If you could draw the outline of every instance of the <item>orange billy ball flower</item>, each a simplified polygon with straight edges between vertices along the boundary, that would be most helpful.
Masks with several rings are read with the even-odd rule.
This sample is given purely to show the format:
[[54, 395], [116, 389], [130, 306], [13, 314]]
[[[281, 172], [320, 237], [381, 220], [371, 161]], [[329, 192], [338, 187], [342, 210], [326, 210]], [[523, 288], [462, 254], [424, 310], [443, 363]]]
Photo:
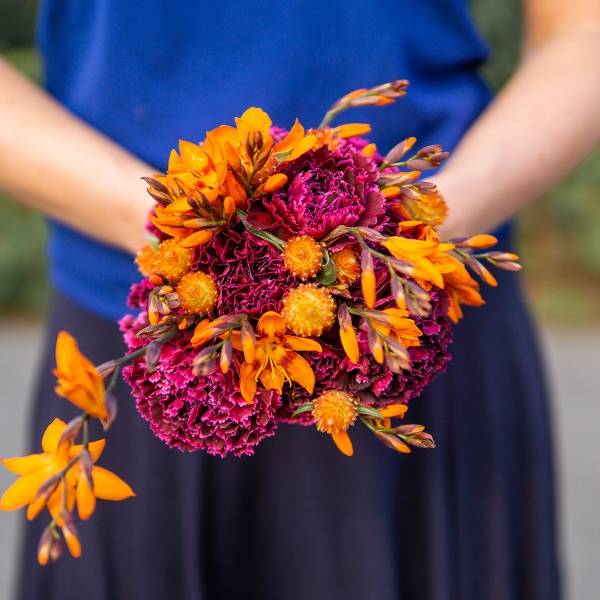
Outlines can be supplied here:
[[161, 243], [156, 251], [154, 259], [154, 271], [171, 281], [177, 281], [190, 269], [192, 260], [192, 252], [188, 249], [182, 246], [181, 242], [175, 239], [169, 239]]
[[217, 299], [217, 287], [213, 278], [208, 274], [201, 272], [191, 272], [183, 276], [177, 287], [176, 291], [180, 301], [181, 306], [189, 313], [201, 315], [205, 315], [215, 307]]
[[337, 281], [342, 284], [350, 285], [357, 281], [360, 275], [360, 262], [355, 249], [351, 246], [347, 246], [340, 251], [331, 254], [331, 257], [335, 264], [337, 269]]
[[283, 299], [283, 307], [282, 314], [286, 321], [288, 329], [294, 334], [305, 337], [318, 336], [331, 327], [334, 321], [335, 303], [330, 292], [324, 288], [311, 284], [301, 284], [296, 288], [290, 290]]
[[348, 428], [354, 424], [358, 415], [357, 409], [358, 405], [356, 398], [345, 392], [338, 390], [327, 390], [314, 400], [312, 413], [317, 430], [321, 432], [330, 434], [334, 442], [340, 451], [348, 456], [353, 455], [353, 450], [351, 440], [347, 433]]
[[155, 250], [151, 244], [145, 243], [137, 253], [135, 258], [135, 262], [141, 274], [147, 277], [151, 275], [154, 271]]
[[294, 275], [304, 280], [314, 277], [319, 271], [321, 267], [323, 256], [323, 251], [322, 246], [311, 237], [306, 235], [292, 237], [286, 244], [283, 253], [284, 265], [287, 270]]

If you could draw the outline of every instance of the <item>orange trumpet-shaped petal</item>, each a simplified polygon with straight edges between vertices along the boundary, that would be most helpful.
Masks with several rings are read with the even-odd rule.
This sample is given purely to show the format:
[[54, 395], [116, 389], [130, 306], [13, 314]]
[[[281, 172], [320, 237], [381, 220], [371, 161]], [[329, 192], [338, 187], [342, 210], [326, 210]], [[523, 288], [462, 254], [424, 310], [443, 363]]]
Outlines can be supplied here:
[[294, 124], [287, 135], [280, 141], [273, 146], [273, 151], [276, 153], [284, 153], [291, 152], [294, 147], [304, 138], [305, 130], [297, 118]]
[[77, 481], [76, 500], [79, 517], [83, 520], [89, 519], [92, 515], [95, 509], [96, 502], [96, 498], [87, 476], [81, 468]]
[[104, 421], [108, 420], [108, 414], [105, 403], [103, 381], [95, 366], [80, 352], [77, 343], [73, 337], [65, 331], [61, 331], [58, 335], [56, 345], [56, 362], [57, 366], [54, 372], [57, 378], [56, 394], [65, 398], [92, 416]]
[[353, 456], [353, 447], [352, 442], [349, 435], [346, 431], [336, 433], [332, 433], [331, 437], [335, 444], [338, 449], [345, 455], [350, 457]]
[[258, 367], [250, 363], [245, 363], [241, 365], [239, 373], [240, 377], [240, 391], [244, 399], [248, 403], [252, 403], [257, 390], [257, 384], [256, 375], [258, 372]]
[[257, 325], [257, 330], [259, 334], [267, 337], [272, 338], [278, 335], [284, 335], [286, 328], [286, 321], [282, 315], [274, 311], [266, 311], [259, 319]]
[[294, 160], [310, 150], [315, 147], [318, 141], [317, 135], [311, 134], [304, 137], [294, 148], [289, 155], [285, 158], [283, 162], [291, 161]]
[[135, 496], [134, 492], [129, 485], [115, 474], [108, 470], [101, 467], [94, 466], [92, 470], [93, 486], [93, 491], [96, 498], [104, 500], [117, 501], [123, 500]]

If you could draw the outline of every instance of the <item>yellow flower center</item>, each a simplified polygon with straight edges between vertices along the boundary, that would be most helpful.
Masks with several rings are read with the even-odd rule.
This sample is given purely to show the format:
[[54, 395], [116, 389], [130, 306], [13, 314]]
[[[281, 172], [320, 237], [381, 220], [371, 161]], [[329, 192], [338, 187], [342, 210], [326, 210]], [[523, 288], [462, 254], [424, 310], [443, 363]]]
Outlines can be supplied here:
[[323, 250], [320, 244], [309, 236], [304, 235], [293, 237], [287, 242], [283, 253], [284, 265], [287, 270], [294, 275], [304, 280], [314, 276], [320, 271], [323, 255]]
[[330, 292], [324, 288], [311, 284], [302, 284], [288, 292], [283, 301], [283, 307], [282, 314], [286, 321], [288, 329], [295, 334], [303, 337], [318, 336], [331, 327], [334, 321], [335, 303]]
[[192, 272], [183, 276], [177, 287], [176, 291], [182, 307], [189, 313], [201, 315], [206, 314], [216, 306], [217, 296], [217, 287], [213, 278], [208, 274], [201, 272]]
[[177, 281], [191, 268], [192, 254], [190, 250], [182, 246], [178, 240], [174, 239], [168, 239], [160, 244], [154, 255], [154, 271], [171, 281]]
[[312, 413], [318, 431], [330, 434], [338, 434], [344, 432], [355, 423], [357, 416], [357, 410], [358, 402], [356, 398], [345, 392], [337, 390], [327, 390], [314, 400], [314, 406]]
[[347, 246], [340, 251], [333, 253], [331, 256], [337, 268], [337, 281], [342, 284], [349, 285], [357, 281], [360, 275], [360, 262], [355, 250], [352, 246]]

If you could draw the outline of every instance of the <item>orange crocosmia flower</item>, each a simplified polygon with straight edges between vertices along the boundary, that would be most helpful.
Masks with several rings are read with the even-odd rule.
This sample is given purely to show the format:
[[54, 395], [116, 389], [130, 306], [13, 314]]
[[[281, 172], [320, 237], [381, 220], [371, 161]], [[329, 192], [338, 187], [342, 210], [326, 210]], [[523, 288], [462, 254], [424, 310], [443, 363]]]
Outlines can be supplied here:
[[383, 241], [382, 245], [387, 248], [392, 255], [397, 258], [413, 265], [415, 279], [429, 282], [440, 288], [444, 288], [444, 280], [443, 275], [457, 269], [462, 263], [448, 253], [456, 247], [451, 243], [445, 243], [434, 240], [423, 240], [411, 239], [398, 236], [392, 236]]
[[[258, 380], [265, 389], [273, 389], [281, 393], [285, 383], [296, 382], [309, 392], [313, 392], [315, 381], [315, 375], [310, 365], [298, 352], [308, 351], [321, 352], [322, 348], [319, 343], [311, 339], [285, 334], [286, 328], [286, 322], [283, 316], [273, 311], [268, 311], [261, 316], [257, 324], [257, 335], [254, 347], [254, 356], [251, 362], [245, 360], [240, 369], [240, 389], [243, 397], [248, 403], [252, 402], [256, 393]], [[243, 351], [240, 332], [233, 332], [232, 339], [232, 345], [237, 350]]]
[[58, 395], [66, 398], [75, 405], [93, 417], [106, 421], [109, 417], [105, 402], [105, 394], [103, 380], [93, 363], [80, 352], [76, 340], [68, 332], [62, 331], [58, 334], [56, 345], [56, 368], [53, 372], [57, 378], [57, 386], [55, 390]]
[[304, 128], [297, 119], [287, 135], [273, 146], [273, 151], [280, 162], [285, 162], [293, 160], [297, 158], [306, 152], [314, 148], [318, 142], [316, 134], [305, 135]]
[[[96, 498], [111, 500], [121, 500], [135, 495], [129, 486], [112, 472], [96, 466], [92, 467], [93, 488], [89, 488], [95, 499], [92, 504], [85, 493], [80, 494], [78, 489], [79, 475], [79, 465], [73, 460], [83, 451], [83, 446], [68, 441], [58, 444], [66, 425], [61, 419], [55, 419], [45, 430], [41, 442], [42, 452], [26, 456], [2, 459], [1, 463], [10, 471], [20, 477], [4, 492], [0, 500], [0, 510], [11, 511], [28, 505], [27, 516], [30, 520], [36, 517], [46, 505], [53, 518], [58, 519], [62, 510], [63, 488], [65, 481], [61, 480], [49, 494], [38, 496], [38, 489], [53, 476], [59, 474], [72, 463], [65, 477], [67, 487], [65, 491], [67, 511], [72, 511], [77, 501], [81, 518], [86, 518], [91, 515]], [[94, 463], [98, 460], [105, 446], [105, 439], [89, 442], [88, 450]]]
[[413, 320], [408, 317], [409, 313], [406, 309], [394, 308], [389, 308], [381, 311], [389, 321], [390, 325], [388, 326], [374, 320], [370, 320], [373, 328], [386, 337], [393, 335], [397, 338], [398, 342], [406, 348], [416, 346], [420, 346], [420, 339], [422, 332]]
[[433, 227], [437, 227], [445, 221], [448, 213], [448, 209], [445, 201], [442, 195], [436, 191], [432, 193], [426, 194], [418, 190], [417, 186], [410, 186], [410, 193], [403, 193], [399, 204], [410, 214], [412, 219], [421, 220]]
[[448, 312], [449, 318], [455, 323], [461, 320], [463, 316], [461, 305], [463, 304], [477, 307], [483, 305], [484, 301], [479, 292], [479, 285], [469, 274], [465, 266], [459, 262], [459, 266], [453, 271], [444, 275], [444, 279], [448, 293], [450, 306]]

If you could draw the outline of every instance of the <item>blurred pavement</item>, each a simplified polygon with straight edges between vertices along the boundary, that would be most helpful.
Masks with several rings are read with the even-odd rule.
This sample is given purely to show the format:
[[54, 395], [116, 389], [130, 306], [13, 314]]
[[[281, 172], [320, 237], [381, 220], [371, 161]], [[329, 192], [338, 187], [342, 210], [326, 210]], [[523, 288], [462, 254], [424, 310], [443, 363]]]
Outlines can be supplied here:
[[[600, 496], [600, 469], [596, 439], [597, 424], [600, 420], [600, 400], [597, 370], [600, 366], [600, 330], [588, 332], [553, 329], [543, 332], [550, 377], [555, 400], [554, 415], [560, 473], [563, 552], [565, 564], [565, 586], [569, 600], [597, 597], [600, 586], [600, 572], [597, 561], [600, 550], [600, 524], [597, 507]], [[18, 318], [0, 321], [0, 456], [17, 455], [23, 447], [28, 405], [42, 333], [39, 322]], [[17, 543], [18, 526], [24, 522], [24, 513], [15, 514], [0, 513], [0, 600], [9, 600]], [[12, 479], [2, 468], [0, 475], [0, 489], [4, 489]]]

